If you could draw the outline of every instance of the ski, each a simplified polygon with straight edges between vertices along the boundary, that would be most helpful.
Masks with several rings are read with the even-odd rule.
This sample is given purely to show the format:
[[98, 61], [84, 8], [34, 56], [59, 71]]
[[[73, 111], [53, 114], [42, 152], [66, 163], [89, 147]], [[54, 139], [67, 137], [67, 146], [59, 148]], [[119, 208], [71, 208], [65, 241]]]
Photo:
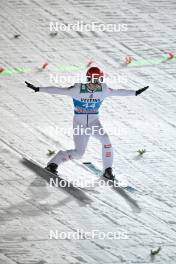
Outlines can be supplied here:
[[50, 186], [53, 187], [57, 187], [75, 189], [83, 190], [88, 191], [93, 191], [93, 189], [91, 186], [90, 188], [86, 186], [86, 187], [83, 186], [78, 183], [70, 181], [69, 181], [60, 175], [60, 172], [59, 174], [55, 174], [46, 169], [43, 165], [38, 162], [34, 160], [30, 157], [26, 156], [23, 155], [23, 160], [27, 165], [28, 163], [28, 167], [30, 167], [38, 174], [47, 181]]
[[117, 180], [116, 179], [112, 180], [109, 180], [101, 175], [103, 175], [103, 172], [92, 163], [90, 162], [83, 162], [83, 168], [84, 166], [86, 170], [87, 169], [96, 175], [101, 180], [103, 179], [106, 183], [107, 181], [109, 185], [116, 188], [120, 188], [126, 190], [130, 192], [134, 192], [138, 190], [133, 187]]

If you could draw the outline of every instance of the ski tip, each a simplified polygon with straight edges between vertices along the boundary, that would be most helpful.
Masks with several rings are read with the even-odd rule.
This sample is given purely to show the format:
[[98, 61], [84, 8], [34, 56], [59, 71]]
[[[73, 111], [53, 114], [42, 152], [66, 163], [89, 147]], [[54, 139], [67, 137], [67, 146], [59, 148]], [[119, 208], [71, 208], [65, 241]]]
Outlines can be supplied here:
[[134, 193], [132, 192], [137, 192], [137, 189], [133, 188], [135, 187], [130, 186], [126, 186], [125, 189], [128, 190], [128, 191]]
[[22, 159], [27, 160], [29, 159], [29, 157], [25, 155], [22, 155]]

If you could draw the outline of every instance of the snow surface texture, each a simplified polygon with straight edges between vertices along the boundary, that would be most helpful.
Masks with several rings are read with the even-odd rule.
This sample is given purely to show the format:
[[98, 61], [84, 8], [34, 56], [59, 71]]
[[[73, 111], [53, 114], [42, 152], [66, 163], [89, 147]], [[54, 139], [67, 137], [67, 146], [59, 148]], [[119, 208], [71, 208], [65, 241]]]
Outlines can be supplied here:
[[[176, 131], [176, 64], [174, 60], [164, 63], [133, 67], [128, 66], [120, 67], [127, 55], [133, 56], [136, 60], [158, 58], [170, 52], [176, 53], [176, 0], [165, 1], [141, 0], [126, 1], [106, 0], [89, 1], [37, 0], [0, 0], [0, 66], [6, 69], [19, 67], [33, 69], [27, 73], [8, 75], [0, 75], [0, 169], [1, 173], [0, 184], [0, 264], [17, 264], [114, 263], [165, 263], [174, 264], [176, 260], [176, 180]], [[37, 94], [25, 87], [24, 80], [29, 81], [37, 85], [50, 86], [50, 73], [57, 73], [57, 67], [64, 65], [85, 65], [91, 58], [109, 74], [113, 76], [119, 72], [127, 76], [127, 84], [109, 82], [113, 88], [122, 88], [138, 89], [149, 84], [150, 89], [139, 97], [121, 98], [111, 98], [106, 100], [101, 111], [101, 120], [106, 128], [118, 127], [118, 135], [110, 136], [114, 147], [114, 167], [119, 178], [124, 179], [135, 186], [141, 192], [130, 194], [118, 193], [107, 187], [100, 187], [91, 192], [70, 191], [62, 188], [51, 188], [43, 179], [21, 162], [21, 154], [25, 153], [45, 165], [49, 158], [47, 155], [48, 149], [55, 150], [73, 148], [72, 136], [60, 132], [59, 128], [70, 128], [72, 124], [72, 102], [68, 97]], [[88, 23], [95, 21], [102, 23], [127, 23], [128, 32], [60, 32], [55, 36], [50, 35], [48, 22], [57, 21], [61, 23], [74, 23], [79, 20]], [[102, 232], [127, 232], [127, 239], [50, 239], [50, 230], [61, 232], [75, 232], [79, 229], [85, 232], [95, 230]], [[78, 178], [95, 179], [94, 175], [86, 171], [80, 166], [81, 162], [70, 161], [59, 168], [69, 179]], [[92, 161], [101, 169], [101, 148], [99, 143], [92, 138], [82, 161]], [[150, 256], [150, 250], [160, 247], [161, 251], [155, 256]], [[147, 149], [142, 157], [137, 156], [138, 149]], [[46, 61], [49, 67], [42, 71], [38, 70]], [[13, 38], [16, 33], [19, 37]]]

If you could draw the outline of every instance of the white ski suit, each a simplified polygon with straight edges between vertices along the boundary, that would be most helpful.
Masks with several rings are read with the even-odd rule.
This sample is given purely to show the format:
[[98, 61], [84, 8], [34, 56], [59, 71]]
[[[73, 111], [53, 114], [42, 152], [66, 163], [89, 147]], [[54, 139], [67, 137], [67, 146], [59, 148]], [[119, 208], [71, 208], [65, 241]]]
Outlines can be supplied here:
[[52, 87], [41, 87], [39, 91], [44, 92], [51, 94], [55, 94], [66, 95], [72, 97], [74, 106], [74, 110], [73, 127], [79, 129], [79, 133], [74, 133], [73, 137], [75, 146], [75, 149], [72, 149], [64, 151], [60, 151], [48, 162], [48, 166], [51, 163], [55, 163], [58, 165], [62, 163], [71, 159], [80, 159], [83, 155], [85, 151], [88, 141], [91, 135], [101, 141], [102, 147], [102, 152], [103, 168], [104, 170], [109, 167], [112, 167], [113, 157], [113, 151], [111, 143], [108, 135], [103, 129], [102, 125], [99, 119], [99, 109], [103, 101], [106, 97], [113, 96], [135, 96], [135, 91], [131, 90], [119, 89], [119, 90], [108, 88], [107, 84], [103, 83], [94, 91], [89, 90], [87, 84], [77, 83], [72, 86], [68, 88]]

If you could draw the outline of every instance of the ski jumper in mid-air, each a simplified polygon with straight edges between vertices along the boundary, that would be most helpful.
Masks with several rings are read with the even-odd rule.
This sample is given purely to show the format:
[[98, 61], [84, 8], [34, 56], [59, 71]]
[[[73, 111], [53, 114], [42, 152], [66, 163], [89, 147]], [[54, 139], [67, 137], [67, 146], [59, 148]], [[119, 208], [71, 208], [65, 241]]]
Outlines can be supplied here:
[[132, 90], [118, 89], [113, 89], [109, 87], [106, 83], [103, 83], [103, 72], [97, 67], [91, 67], [87, 72], [87, 83], [77, 83], [72, 86], [67, 88], [55, 87], [37, 87], [27, 82], [26, 83], [27, 86], [32, 89], [36, 92], [43, 92], [53, 94], [66, 95], [72, 97], [73, 101], [74, 108], [73, 129], [78, 128], [77, 133], [73, 135], [75, 147], [74, 149], [66, 150], [61, 150], [48, 162], [47, 167], [48, 170], [54, 173], [57, 173], [57, 169], [59, 165], [63, 162], [73, 159], [80, 159], [83, 155], [86, 149], [89, 138], [93, 136], [101, 141], [102, 147], [102, 155], [103, 167], [104, 171], [103, 176], [109, 179], [113, 180], [114, 176], [112, 171], [113, 157], [113, 149], [108, 134], [104, 130], [102, 125], [99, 119], [99, 109], [104, 99], [111, 96], [136, 96], [146, 90], [148, 86], [143, 88], [136, 91]]

